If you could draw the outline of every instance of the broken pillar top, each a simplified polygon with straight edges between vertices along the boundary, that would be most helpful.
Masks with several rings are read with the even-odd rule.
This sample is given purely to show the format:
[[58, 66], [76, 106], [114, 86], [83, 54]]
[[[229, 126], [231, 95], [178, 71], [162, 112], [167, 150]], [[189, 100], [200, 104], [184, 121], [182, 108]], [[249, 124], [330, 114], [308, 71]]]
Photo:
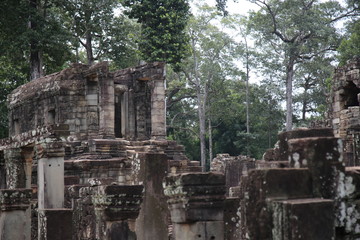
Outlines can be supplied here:
[[111, 221], [131, 219], [136, 219], [139, 213], [143, 195], [143, 185], [103, 185], [105, 186], [87, 187], [92, 194], [92, 201], [94, 205], [97, 210], [103, 211], [104, 216], [107, 220]]
[[317, 128], [313, 129], [305, 128], [299, 128], [290, 131], [282, 132], [278, 135], [279, 143], [279, 159], [277, 160], [283, 161], [287, 161], [288, 159], [288, 141], [291, 139], [307, 138], [314, 137], [332, 137], [334, 136], [332, 128]]
[[29, 206], [30, 208], [30, 203], [32, 196], [32, 189], [1, 189], [0, 192], [0, 209], [1, 211], [22, 210], [26, 210]]
[[225, 183], [225, 179], [223, 174], [210, 172], [205, 172], [207, 173], [187, 173], [177, 174], [167, 177], [166, 178], [164, 184], [167, 186], [181, 186], [202, 185], [224, 185]]
[[213, 173], [210, 172], [206, 173], [187, 173], [166, 177], [164, 181], [164, 194], [169, 197], [168, 201], [172, 222], [176, 223], [180, 223], [200, 221], [222, 221], [225, 196], [226, 191], [225, 186], [225, 179], [223, 174]]
[[272, 169], [258, 169], [250, 170], [246, 180], [242, 184], [251, 196], [252, 192], [255, 196], [256, 195], [260, 194], [262, 202], [265, 198], [284, 199], [304, 198], [313, 196], [312, 191], [312, 178], [310, 172], [306, 169], [293, 169], [276, 168]]

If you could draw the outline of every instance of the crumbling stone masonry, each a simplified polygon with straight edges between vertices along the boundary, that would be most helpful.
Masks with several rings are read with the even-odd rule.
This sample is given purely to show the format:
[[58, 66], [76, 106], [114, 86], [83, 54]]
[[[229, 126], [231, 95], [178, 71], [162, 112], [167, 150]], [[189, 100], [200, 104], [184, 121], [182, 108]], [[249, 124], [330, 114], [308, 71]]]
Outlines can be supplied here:
[[[229, 194], [224, 203], [224, 235], [226, 240], [251, 239], [351, 239], [360, 238], [359, 211], [359, 197], [356, 193], [359, 182], [359, 171], [358, 167], [345, 168], [342, 151], [343, 147], [341, 139], [334, 137], [332, 128], [312, 129], [303, 128], [279, 134], [279, 141], [274, 149], [267, 151], [263, 160], [255, 160], [252, 166], [245, 171], [242, 168], [238, 186], [227, 186]], [[232, 171], [223, 171], [234, 165], [233, 161], [239, 161], [235, 166], [247, 163], [245, 158], [231, 157], [227, 155], [218, 155], [213, 164], [212, 171], [225, 173], [225, 180]], [[239, 176], [239, 171], [234, 175]], [[233, 209], [238, 209], [234, 213]]]
[[169, 198], [168, 202], [171, 215], [171, 220], [174, 226], [174, 231], [173, 235], [176, 240], [182, 240], [205, 239], [224, 240], [224, 224], [223, 220], [224, 216], [225, 184], [224, 175], [212, 173], [185, 173], [183, 174], [170, 176], [166, 178], [164, 182], [165, 188], [165, 193]]
[[[121, 235], [126, 239], [168, 239], [168, 225], [169, 213], [162, 187], [162, 179], [169, 171], [176, 173], [196, 171], [200, 169], [198, 162], [189, 161], [184, 154], [184, 149], [175, 142], [166, 140], [165, 113], [165, 63], [152, 63], [113, 72], [109, 71], [107, 63], [100, 63], [93, 66], [74, 64], [65, 70], [32, 81], [16, 89], [8, 96], [9, 118], [9, 138], [0, 140], [0, 188], [18, 191], [25, 188], [33, 192], [31, 200], [32, 211], [27, 210], [25, 215], [27, 227], [31, 225], [31, 234], [26, 234], [26, 239], [114, 239]], [[4, 225], [4, 232], [9, 232], [8, 225]], [[4, 212], [0, 217], [13, 216]], [[68, 223], [58, 227], [60, 221]], [[144, 234], [152, 229], [153, 234]], [[1, 239], [16, 239], [5, 237]], [[155, 173], [159, 178], [154, 178]]]
[[344, 161], [347, 166], [360, 166], [359, 156], [360, 158], [360, 108], [359, 104], [360, 94], [360, 59], [354, 59], [344, 66], [336, 69], [333, 80], [332, 91], [330, 98], [331, 108], [329, 112], [330, 125], [333, 127], [335, 136], [340, 138], [343, 140], [344, 148]]
[[8, 96], [10, 129], [10, 138], [0, 140], [0, 237], [5, 240], [22, 239], [52, 239], [92, 240], [96, 239], [161, 240], [217, 239], [221, 240], [270, 239], [293, 240], [297, 239], [318, 240], [338, 239], [343, 240], [360, 239], [360, 168], [358, 164], [358, 125], [359, 111], [358, 87], [360, 64], [357, 60], [336, 71], [331, 114], [333, 128], [301, 129], [280, 133], [277, 145], [265, 153], [262, 160], [256, 160], [241, 156], [218, 155], [211, 165], [212, 172], [200, 173], [198, 162], [192, 162], [185, 157], [183, 147], [165, 139], [165, 112], [164, 63], [153, 63], [113, 72], [109, 71], [106, 62], [91, 66], [76, 64], [60, 72], [35, 80], [16, 89]]

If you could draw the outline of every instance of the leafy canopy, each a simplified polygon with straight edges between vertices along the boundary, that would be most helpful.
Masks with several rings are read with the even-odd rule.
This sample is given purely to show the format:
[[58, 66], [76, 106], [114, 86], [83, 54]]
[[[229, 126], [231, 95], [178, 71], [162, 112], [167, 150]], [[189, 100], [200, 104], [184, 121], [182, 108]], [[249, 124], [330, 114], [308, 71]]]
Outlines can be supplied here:
[[142, 27], [141, 32], [141, 37], [139, 40], [139, 49], [142, 55], [143, 60], [148, 61], [165, 61], [168, 63], [176, 65], [180, 63], [183, 58], [187, 55], [188, 49], [188, 38], [185, 32], [185, 28], [187, 24], [190, 15], [189, 8], [190, 8], [187, 0], [124, 0], [124, 5], [130, 9], [126, 13], [132, 18], [136, 18]]

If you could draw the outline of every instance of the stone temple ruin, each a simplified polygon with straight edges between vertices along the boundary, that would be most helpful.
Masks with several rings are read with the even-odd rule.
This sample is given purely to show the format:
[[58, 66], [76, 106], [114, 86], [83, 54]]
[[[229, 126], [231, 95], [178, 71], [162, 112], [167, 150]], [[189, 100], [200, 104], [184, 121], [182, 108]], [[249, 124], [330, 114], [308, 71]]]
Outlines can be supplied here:
[[8, 97], [10, 138], [0, 140], [0, 238], [5, 240], [30, 239], [72, 240], [119, 239], [161, 240], [172, 239], [178, 240], [205, 239], [229, 240], [304, 239], [310, 240], [347, 239], [360, 239], [360, 170], [359, 163], [360, 105], [360, 60], [356, 60], [336, 70], [331, 98], [329, 126], [325, 128], [297, 129], [279, 134], [279, 140], [274, 149], [269, 149], [260, 161], [243, 156], [232, 157], [227, 154], [220, 154], [211, 162], [211, 172], [202, 173], [198, 161], [191, 161], [185, 156], [183, 147], [175, 142], [166, 140], [165, 103], [165, 71], [163, 63], [152, 63], [113, 72], [109, 71], [107, 63], [100, 63], [93, 66], [75, 64], [63, 71], [34, 80], [14, 90]]

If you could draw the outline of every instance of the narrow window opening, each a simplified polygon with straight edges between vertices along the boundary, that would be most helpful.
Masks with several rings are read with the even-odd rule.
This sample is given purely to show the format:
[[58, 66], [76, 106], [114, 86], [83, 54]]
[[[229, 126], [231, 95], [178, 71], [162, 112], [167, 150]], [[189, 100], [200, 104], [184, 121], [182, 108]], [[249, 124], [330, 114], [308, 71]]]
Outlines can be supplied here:
[[48, 111], [48, 124], [50, 125], [55, 124], [55, 119], [56, 115], [55, 110], [52, 110]]
[[13, 120], [14, 133], [15, 135], [20, 134], [20, 124], [18, 119], [14, 119], [16, 120]]

